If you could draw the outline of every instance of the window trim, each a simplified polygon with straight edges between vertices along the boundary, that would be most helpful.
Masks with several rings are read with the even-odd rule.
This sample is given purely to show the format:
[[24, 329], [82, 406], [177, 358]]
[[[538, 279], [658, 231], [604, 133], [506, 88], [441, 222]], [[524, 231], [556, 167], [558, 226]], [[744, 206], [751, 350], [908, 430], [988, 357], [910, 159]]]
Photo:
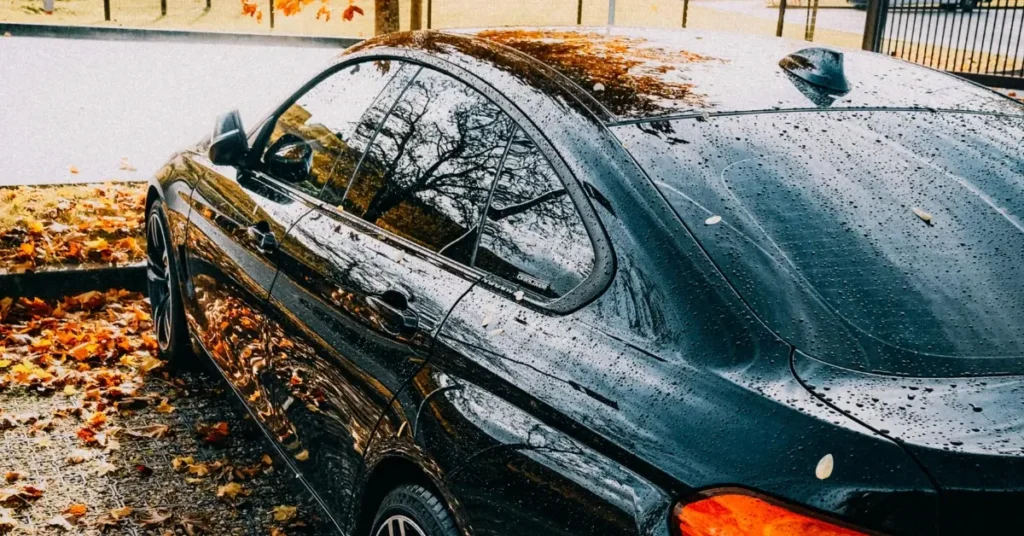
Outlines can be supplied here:
[[[315, 208], [340, 216], [347, 222], [378, 239], [417, 255], [427, 261], [445, 268], [476, 284], [480, 284], [510, 300], [540, 312], [561, 315], [572, 313], [593, 301], [609, 286], [615, 271], [614, 254], [608, 237], [583, 187], [539, 127], [507, 97], [476, 75], [464, 68], [447, 61], [419, 51], [387, 47], [354, 54], [329, 67], [305, 84], [265, 119], [252, 146], [264, 145], [272, 129], [268, 127], [292, 104], [313, 87], [329, 76], [354, 64], [373, 61], [388, 60], [436, 71], [474, 89], [490, 101], [511, 119], [514, 125], [535, 144], [565, 188], [587, 232], [594, 257], [593, 269], [582, 282], [557, 299], [543, 298], [531, 289], [476, 267], [453, 260], [344, 211], [319, 199], [315, 199], [283, 182], [265, 175], [268, 180], [302, 196]], [[362, 155], [350, 181], [357, 176], [362, 163]], [[518, 291], [523, 291], [523, 297], [520, 301], [514, 297]], [[493, 180], [498, 181], [501, 170], [500, 166]], [[247, 164], [255, 151], [250, 150]]]

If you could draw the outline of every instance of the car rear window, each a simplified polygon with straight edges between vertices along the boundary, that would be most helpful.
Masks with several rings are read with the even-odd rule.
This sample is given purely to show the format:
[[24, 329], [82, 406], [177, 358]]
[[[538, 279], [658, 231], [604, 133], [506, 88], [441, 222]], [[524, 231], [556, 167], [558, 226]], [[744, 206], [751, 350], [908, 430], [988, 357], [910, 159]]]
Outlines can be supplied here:
[[614, 131], [640, 162], [677, 213], [744, 299], [771, 328], [805, 352], [839, 365], [866, 370], [917, 375], [991, 374], [1024, 372], [1024, 118], [972, 113], [876, 112], [779, 113], [651, 123], [617, 127]]

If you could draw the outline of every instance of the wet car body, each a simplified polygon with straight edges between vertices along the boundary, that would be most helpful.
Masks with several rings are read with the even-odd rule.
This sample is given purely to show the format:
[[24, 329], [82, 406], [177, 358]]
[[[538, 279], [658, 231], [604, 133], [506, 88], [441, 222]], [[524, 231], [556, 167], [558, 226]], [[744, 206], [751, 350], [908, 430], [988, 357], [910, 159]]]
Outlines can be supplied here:
[[[1021, 105], [955, 78], [874, 55], [849, 53], [845, 65], [852, 88], [846, 96], [823, 93], [781, 70], [778, 61], [799, 47], [789, 42], [730, 37], [730, 46], [745, 53], [728, 55], [714, 34], [561, 29], [395, 34], [347, 50], [325, 76], [358, 62], [375, 62], [386, 81], [368, 106], [373, 134], [401, 128], [384, 124], [423, 72], [443, 73], [482, 94], [513, 126], [508, 148], [523, 140], [554, 169], [590, 243], [591, 267], [575, 286], [553, 295], [552, 284], [467, 266], [355, 216], [346, 199], [326, 198], [275, 180], [255, 165], [235, 167], [211, 164], [204, 144], [175, 156], [152, 183], [149, 202], [166, 205], [177, 264], [184, 269], [183, 300], [195, 349], [210, 356], [345, 534], [367, 534], [377, 502], [398, 482], [423, 481], [442, 496], [462, 532], [473, 534], [673, 534], [672, 506], [722, 489], [750, 495], [869, 534], [938, 534], [998, 530], [1022, 519], [1012, 507], [1024, 490], [1020, 380], [1017, 368], [982, 370], [997, 381], [934, 370], [926, 374], [838, 366], [807, 354], [759, 308], [758, 299], [715, 250], [707, 213], [685, 208], [699, 205], [701, 184], [667, 154], [724, 121], [751, 115], [817, 114], [864, 110], [1007, 117], [1021, 124]], [[999, 448], [986, 449], [943, 433], [951, 429], [991, 429], [999, 426]], [[288, 111], [287, 103], [249, 133], [250, 146], [265, 145], [270, 123]], [[760, 299], [796, 311], [801, 304], [770, 287]], [[997, 422], [976, 423], [960, 410], [976, 403]], [[894, 400], [911, 391], [931, 389], [908, 409]], [[664, 174], [678, 176], [695, 190], [667, 190]], [[894, 95], [888, 87], [902, 84], [919, 90]], [[827, 455], [835, 465], [823, 473], [819, 468]], [[272, 251], [259, 237], [274, 234]]]

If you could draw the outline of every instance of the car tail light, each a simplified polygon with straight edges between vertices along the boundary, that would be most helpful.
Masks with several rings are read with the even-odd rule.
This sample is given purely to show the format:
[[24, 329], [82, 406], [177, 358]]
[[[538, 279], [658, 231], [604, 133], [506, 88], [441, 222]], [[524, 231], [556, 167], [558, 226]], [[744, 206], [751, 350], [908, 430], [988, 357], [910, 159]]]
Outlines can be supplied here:
[[731, 490], [711, 494], [705, 493], [693, 501], [677, 503], [672, 514], [672, 523], [676, 536], [867, 536], [862, 532], [843, 527], [832, 522], [810, 516], [744, 492]]

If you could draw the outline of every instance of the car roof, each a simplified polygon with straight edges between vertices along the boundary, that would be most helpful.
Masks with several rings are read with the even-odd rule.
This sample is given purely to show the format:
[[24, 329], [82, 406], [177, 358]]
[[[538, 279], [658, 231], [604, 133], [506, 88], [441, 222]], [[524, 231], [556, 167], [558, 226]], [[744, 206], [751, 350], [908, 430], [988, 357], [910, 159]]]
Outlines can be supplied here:
[[688, 30], [671, 30], [610, 27], [554, 27], [550, 28], [499, 28], [448, 30], [444, 32], [410, 32], [370, 40], [354, 49], [363, 50], [377, 46], [400, 46], [438, 52], [440, 41], [449, 46], [462, 39], [474, 41], [476, 46], [459, 46], [459, 53], [474, 55], [476, 60], [499, 64], [531, 64], [536, 73], [525, 76], [530, 84], [551, 86], [552, 70], [561, 89], [574, 96], [605, 122], [615, 123], [663, 117], [814, 108], [871, 108], [924, 109], [1023, 114], [1024, 107], [1001, 94], [945, 73], [877, 54], [854, 50], [843, 50], [843, 65], [851, 90], [843, 96], [827, 95], [791, 75], [778, 65], [781, 58], [814, 44], [769, 37]]

